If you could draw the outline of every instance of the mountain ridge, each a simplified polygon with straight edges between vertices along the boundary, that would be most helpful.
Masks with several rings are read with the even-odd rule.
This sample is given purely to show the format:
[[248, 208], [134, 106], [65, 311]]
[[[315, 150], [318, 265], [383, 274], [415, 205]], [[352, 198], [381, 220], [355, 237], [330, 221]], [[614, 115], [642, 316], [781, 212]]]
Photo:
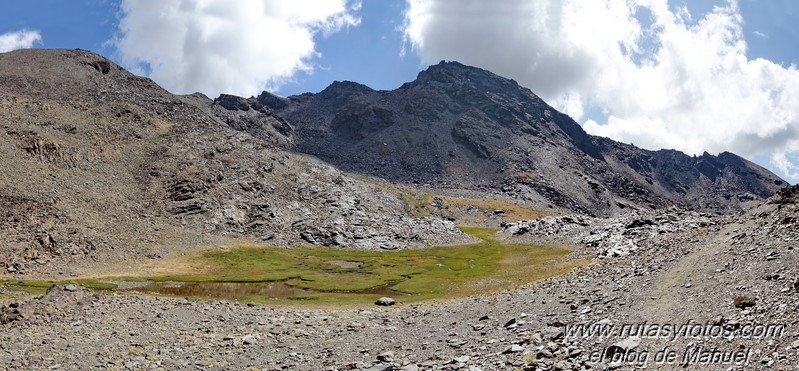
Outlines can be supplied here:
[[[257, 101], [281, 102], [277, 105], [265, 104], [273, 115], [283, 118], [295, 128], [295, 141], [286, 148], [313, 155], [344, 169], [404, 183], [452, 187], [456, 185], [486, 191], [507, 189], [501, 193], [541, 207], [572, 210], [599, 216], [616, 214], [626, 207], [661, 208], [674, 204], [699, 210], [727, 213], [739, 210], [749, 202], [766, 198], [787, 183], [762, 167], [731, 153], [693, 157], [674, 150], [650, 151], [586, 133], [574, 120], [550, 106], [528, 88], [488, 71], [454, 62], [442, 62], [419, 73], [416, 79], [393, 90], [375, 90], [356, 82], [336, 81], [317, 94], [309, 93], [282, 98], [263, 92]], [[538, 174], [534, 179], [519, 179], [530, 173]], [[575, 190], [565, 189], [564, 184], [576, 185]], [[578, 174], [568, 174], [567, 168], [574, 169]]]

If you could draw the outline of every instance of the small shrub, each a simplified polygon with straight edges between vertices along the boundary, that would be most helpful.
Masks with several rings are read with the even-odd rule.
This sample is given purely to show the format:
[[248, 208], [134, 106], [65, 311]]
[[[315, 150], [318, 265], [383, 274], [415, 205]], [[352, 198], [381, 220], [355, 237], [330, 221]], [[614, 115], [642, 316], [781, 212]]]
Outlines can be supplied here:
[[742, 309], [755, 306], [755, 300], [751, 298], [746, 295], [739, 295], [734, 298], [732, 303], [734, 307]]

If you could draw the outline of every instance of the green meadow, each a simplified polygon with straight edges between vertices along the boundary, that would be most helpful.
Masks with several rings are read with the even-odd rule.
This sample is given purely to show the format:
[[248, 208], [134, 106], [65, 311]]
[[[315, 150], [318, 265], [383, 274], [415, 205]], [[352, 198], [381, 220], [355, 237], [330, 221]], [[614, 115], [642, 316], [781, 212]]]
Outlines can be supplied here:
[[[128, 281], [141, 281], [135, 291], [202, 298], [225, 298], [243, 301], [275, 303], [354, 304], [370, 303], [380, 296], [391, 296], [400, 302], [413, 302], [432, 299], [464, 296], [501, 290], [564, 273], [585, 261], [567, 261], [563, 258], [571, 252], [566, 247], [505, 244], [493, 238], [495, 231], [483, 228], [463, 228], [464, 232], [483, 240], [473, 244], [387, 251], [381, 251], [320, 247], [296, 247], [288, 248], [249, 246], [207, 251], [189, 258], [191, 265], [206, 267], [198, 272], [135, 278], [113, 277], [72, 282], [97, 289], [115, 289], [113, 282]], [[43, 291], [55, 282], [46, 281], [4, 282], [32, 292]]]

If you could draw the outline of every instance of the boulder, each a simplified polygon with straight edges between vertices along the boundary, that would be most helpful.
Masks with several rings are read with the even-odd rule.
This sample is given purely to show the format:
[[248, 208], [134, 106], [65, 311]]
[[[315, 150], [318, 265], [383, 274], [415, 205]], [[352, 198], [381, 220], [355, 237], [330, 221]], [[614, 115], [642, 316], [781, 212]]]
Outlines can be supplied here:
[[389, 297], [381, 297], [375, 301], [375, 304], [379, 306], [391, 306], [395, 304], [396, 303], [394, 299]]

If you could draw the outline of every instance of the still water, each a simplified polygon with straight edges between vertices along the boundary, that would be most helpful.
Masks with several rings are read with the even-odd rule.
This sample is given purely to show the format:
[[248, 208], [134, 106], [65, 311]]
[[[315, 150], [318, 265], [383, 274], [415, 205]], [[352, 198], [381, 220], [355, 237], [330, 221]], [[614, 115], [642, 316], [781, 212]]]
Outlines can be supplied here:
[[[194, 297], [219, 298], [233, 300], [256, 297], [271, 300], [280, 300], [298, 298], [324, 292], [322, 291], [293, 287], [283, 282], [183, 282], [170, 281], [166, 282], [153, 282], [137, 287], [129, 288], [128, 291], [148, 293], [154, 293], [175, 296]], [[365, 290], [353, 291], [334, 291], [334, 292], [377, 295], [401, 296], [406, 294], [393, 290], [391, 287], [402, 281], [392, 281], [383, 285]]]

